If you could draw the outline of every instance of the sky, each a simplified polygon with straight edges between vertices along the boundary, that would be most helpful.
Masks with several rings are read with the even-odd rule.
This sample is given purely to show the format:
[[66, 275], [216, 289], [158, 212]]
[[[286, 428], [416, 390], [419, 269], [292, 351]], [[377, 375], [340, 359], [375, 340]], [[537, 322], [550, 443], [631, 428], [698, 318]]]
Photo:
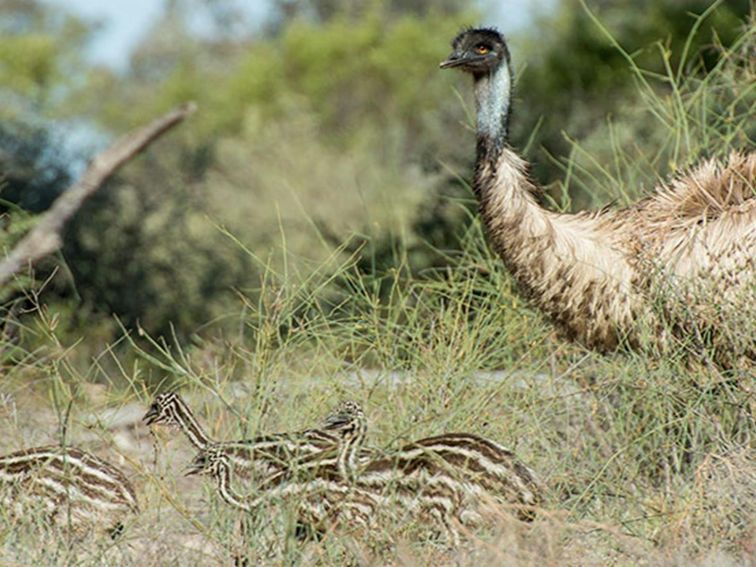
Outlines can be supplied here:
[[[88, 19], [100, 22], [102, 26], [89, 46], [89, 56], [92, 61], [118, 69], [125, 68], [129, 59], [129, 55], [162, 11], [164, 2], [160, 0], [44, 0], [49, 4], [63, 7]], [[478, 0], [489, 21], [483, 23], [494, 25], [506, 33], [522, 29], [528, 25], [537, 10], [549, 9], [558, 0]], [[240, 0], [252, 21], [263, 19], [268, 9], [267, 0]]]
[[101, 22], [102, 26], [89, 47], [90, 57], [94, 62], [105, 64], [117, 68], [122, 68], [126, 65], [130, 53], [151, 24], [162, 13], [162, 1], [155, 0], [46, 0], [47, 4], [61, 6], [87, 19]]

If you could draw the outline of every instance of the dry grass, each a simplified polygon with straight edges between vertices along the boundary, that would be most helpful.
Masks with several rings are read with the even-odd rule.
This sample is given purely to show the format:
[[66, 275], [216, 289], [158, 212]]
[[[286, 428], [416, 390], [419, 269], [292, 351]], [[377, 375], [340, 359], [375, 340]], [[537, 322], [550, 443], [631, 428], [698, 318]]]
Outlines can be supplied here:
[[[279, 522], [253, 530], [250, 558], [273, 564], [341, 565], [346, 561], [368, 565], [492, 564], [523, 565], [746, 565], [753, 550], [756, 482], [752, 422], [729, 403], [727, 393], [700, 394], [694, 378], [704, 379], [705, 371], [679, 376], [680, 367], [656, 363], [645, 367], [632, 357], [606, 358], [559, 345], [551, 339], [529, 351], [507, 370], [494, 372], [470, 371], [462, 353], [473, 352], [446, 335], [416, 341], [419, 360], [404, 367], [367, 372], [358, 361], [348, 365], [303, 349], [299, 361], [281, 344], [277, 350], [246, 351], [238, 345], [216, 354], [209, 348], [164, 352], [161, 362], [171, 369], [214, 436], [228, 440], [258, 433], [314, 426], [339, 397], [350, 397], [365, 402], [371, 422], [370, 444], [392, 448], [410, 438], [457, 430], [475, 431], [510, 446], [545, 479], [551, 491], [537, 520], [530, 526], [505, 517], [468, 537], [462, 549], [450, 552], [432, 534], [409, 521], [366, 538], [334, 533], [320, 543], [298, 544], [286, 524], [287, 514], [271, 515]], [[63, 558], [85, 565], [227, 565], [241, 546], [236, 530], [237, 514], [220, 501], [209, 483], [181, 475], [193, 452], [189, 443], [173, 431], [161, 429], [152, 434], [138, 422], [150, 399], [135, 380], [130, 391], [119, 378], [106, 388], [68, 379], [65, 384], [75, 399], [66, 434], [69, 442], [82, 446], [124, 468], [138, 488], [142, 510], [119, 541], [89, 540], [70, 545], [64, 534], [47, 534], [45, 546], [34, 545], [22, 527], [0, 520], [3, 564], [59, 565]], [[52, 385], [63, 381], [59, 375], [29, 380], [39, 370], [14, 368], [3, 385], [0, 452], [57, 440], [62, 415], [50, 410]], [[448, 364], [449, 348], [461, 358], [457, 366]]]
[[[170, 344], [145, 337], [93, 349], [94, 336], [61, 336], [59, 316], [43, 308], [24, 319], [24, 346], [2, 343], [4, 374], [0, 387], [0, 452], [66, 439], [122, 467], [137, 486], [142, 510], [117, 542], [95, 538], [71, 543], [64, 534], [46, 533], [41, 537], [0, 515], [0, 565], [223, 565], [239, 550], [235, 513], [201, 480], [181, 476], [193, 452], [184, 439], [163, 430], [153, 435], [139, 423], [150, 399], [147, 384], [181, 388], [215, 438], [231, 439], [314, 426], [339, 398], [348, 397], [364, 403], [370, 420], [370, 444], [392, 448], [410, 439], [448, 431], [471, 431], [509, 446], [544, 479], [550, 491], [538, 519], [530, 526], [503, 517], [467, 537], [461, 550], [452, 551], [413, 521], [390, 524], [369, 538], [334, 532], [319, 543], [301, 544], [294, 539], [285, 512], [270, 512], [268, 525], [254, 527], [247, 551], [253, 562], [279, 564], [590, 566], [620, 565], [753, 566], [756, 549], [756, 438], [752, 367], [722, 371], [691, 360], [697, 342], [685, 340], [663, 359], [633, 352], [603, 357], [557, 340], [547, 324], [518, 299], [504, 270], [485, 248], [481, 227], [474, 223], [462, 254], [442, 273], [407, 281], [403, 264], [389, 274], [361, 275], [338, 251], [310, 272], [289, 277], [285, 267], [259, 266], [264, 277], [254, 293], [239, 295], [241, 305], [232, 316], [237, 330], [217, 338]], [[705, 81], [688, 81], [685, 90], [642, 103], [668, 109], [669, 121], [691, 140], [709, 140], [725, 153], [731, 147], [753, 147], [746, 130], [754, 102], [741, 79], [753, 70], [739, 56], [753, 46], [754, 33], [751, 27], [728, 61]], [[624, 181], [642, 178], [666, 155], [682, 163], [706, 148], [680, 146], [680, 138], [660, 130], [658, 145], [642, 160], [629, 154], [621, 161]], [[756, 326], [756, 321], [733, 323], [731, 333], [747, 338]], [[625, 182], [617, 179], [618, 197], [625, 193]], [[721, 104], [731, 94], [734, 105]]]

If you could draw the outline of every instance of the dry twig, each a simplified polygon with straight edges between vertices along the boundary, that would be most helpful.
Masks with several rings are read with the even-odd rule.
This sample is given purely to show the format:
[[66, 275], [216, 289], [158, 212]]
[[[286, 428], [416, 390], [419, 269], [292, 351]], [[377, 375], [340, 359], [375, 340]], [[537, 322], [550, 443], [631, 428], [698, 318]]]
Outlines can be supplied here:
[[133, 158], [155, 140], [193, 113], [196, 109], [195, 103], [186, 103], [140, 129], [127, 134], [94, 158], [81, 178], [57, 198], [49, 210], [42, 215], [38, 223], [15, 247], [0, 265], [0, 286], [25, 267], [58, 250], [62, 244], [62, 230], [71, 217], [79, 210], [85, 200], [94, 194], [104, 182], [122, 166]]

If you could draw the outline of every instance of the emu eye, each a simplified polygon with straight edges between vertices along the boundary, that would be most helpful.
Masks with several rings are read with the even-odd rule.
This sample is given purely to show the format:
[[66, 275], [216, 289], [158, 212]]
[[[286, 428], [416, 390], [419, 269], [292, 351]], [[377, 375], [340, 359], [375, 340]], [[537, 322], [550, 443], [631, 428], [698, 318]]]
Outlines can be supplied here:
[[490, 51], [489, 47], [485, 45], [481, 44], [477, 45], [474, 49], [477, 54], [481, 55], [485, 55], [489, 53]]

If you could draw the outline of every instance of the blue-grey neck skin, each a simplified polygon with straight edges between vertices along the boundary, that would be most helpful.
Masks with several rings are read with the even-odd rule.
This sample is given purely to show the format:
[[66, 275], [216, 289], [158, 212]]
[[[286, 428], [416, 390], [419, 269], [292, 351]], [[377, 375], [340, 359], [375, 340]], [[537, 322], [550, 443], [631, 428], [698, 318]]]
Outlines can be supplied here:
[[512, 75], [509, 62], [504, 58], [500, 65], [491, 73], [474, 76], [474, 88], [476, 101], [478, 150], [488, 154], [502, 149], [507, 142], [512, 88]]

